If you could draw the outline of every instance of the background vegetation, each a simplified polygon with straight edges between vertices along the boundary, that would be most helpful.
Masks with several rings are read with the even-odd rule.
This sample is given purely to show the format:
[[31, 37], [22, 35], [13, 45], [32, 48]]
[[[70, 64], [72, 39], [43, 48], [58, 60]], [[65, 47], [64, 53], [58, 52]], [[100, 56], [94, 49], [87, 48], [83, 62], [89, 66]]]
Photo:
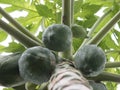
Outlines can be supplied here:
[[[107, 59], [107, 62], [116, 62], [120, 62], [120, 20], [119, 22], [120, 17], [119, 16], [115, 22], [115, 26], [114, 24], [108, 25], [106, 29], [109, 29], [109, 31], [103, 29], [109, 22], [117, 13], [120, 13], [120, 0], [74, 0], [74, 23], [80, 25], [84, 27], [89, 34], [90, 40], [89, 39], [90, 42], [88, 43], [93, 43], [97, 44], [105, 51]], [[39, 42], [41, 42], [41, 37], [42, 33], [46, 27], [54, 23], [61, 23], [62, 3], [62, 1], [60, 0], [44, 0], [42, 3], [38, 0], [0, 0], [0, 7], [6, 6], [4, 8], [4, 10], [8, 13], [24, 27], [37, 37], [40, 39]], [[0, 44], [0, 51], [1, 53], [5, 52], [9, 53], [22, 52], [25, 50], [25, 47], [14, 38], [0, 28], [0, 42], [4, 42], [8, 37], [8, 36], [11, 37], [11, 40], [8, 45], [9, 46]], [[105, 71], [117, 74], [119, 75], [120, 73], [120, 64], [118, 63], [118, 65], [108, 64], [105, 69]], [[85, 42], [85, 38], [77, 38], [73, 37], [73, 53], [75, 53], [81, 45]], [[110, 81], [104, 81], [108, 89], [109, 90], [116, 90], [117, 85], [118, 83]], [[102, 31], [103, 38], [101, 38], [95, 42], [93, 39], [97, 36], [99, 31]], [[3, 17], [5, 17], [0, 14], [0, 18], [5, 20], [6, 21]], [[7, 90], [12, 90], [10, 89], [4, 89]], [[10, 22], [9, 24], [12, 26]], [[103, 34], [105, 31], [105, 35]]]

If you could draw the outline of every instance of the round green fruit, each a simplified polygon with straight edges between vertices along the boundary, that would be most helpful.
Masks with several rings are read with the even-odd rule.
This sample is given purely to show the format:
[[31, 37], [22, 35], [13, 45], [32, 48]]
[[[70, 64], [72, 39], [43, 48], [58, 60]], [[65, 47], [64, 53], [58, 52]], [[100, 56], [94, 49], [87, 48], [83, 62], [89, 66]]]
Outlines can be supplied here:
[[3, 56], [0, 56], [0, 85], [7, 87], [13, 87], [21, 85], [25, 83], [25, 80], [24, 82], [23, 78], [20, 77], [18, 65], [18, 61], [21, 55], [21, 53], [16, 53], [12, 54]]
[[52, 73], [55, 67], [56, 61], [54, 54], [48, 49], [46, 48], [44, 48], [40, 46], [34, 46], [36, 47], [29, 48], [25, 51], [23, 53], [19, 60], [19, 69], [21, 77], [24, 78], [25, 81], [28, 81], [36, 84], [40, 84], [44, 82], [48, 81], [51, 76]]
[[102, 83], [99, 82], [99, 83], [93, 81], [89, 81], [89, 84], [92, 86], [93, 90], [107, 90], [106, 86]]
[[106, 61], [106, 57], [104, 52], [101, 48], [96, 46], [97, 45], [86, 45], [84, 46], [80, 49], [79, 49], [77, 53], [74, 57], [76, 68], [80, 70], [85, 76], [89, 77], [93, 77], [99, 75], [103, 70], [105, 66]]
[[72, 33], [73, 33], [73, 37], [78, 38], [88, 38], [87, 34], [86, 29], [79, 25], [75, 24], [74, 23], [71, 27]]
[[45, 46], [50, 49], [56, 51], [64, 51], [70, 48], [72, 41], [72, 34], [71, 30], [67, 25], [61, 24], [52, 24], [54, 25], [50, 25], [43, 33], [42, 36], [42, 40]]

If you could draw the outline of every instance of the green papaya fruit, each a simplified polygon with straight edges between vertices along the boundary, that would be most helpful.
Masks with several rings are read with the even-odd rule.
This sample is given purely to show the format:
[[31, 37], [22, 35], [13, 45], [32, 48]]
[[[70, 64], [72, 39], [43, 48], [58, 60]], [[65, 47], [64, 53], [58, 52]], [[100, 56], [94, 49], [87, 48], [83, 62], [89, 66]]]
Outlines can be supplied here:
[[73, 37], [78, 38], [88, 38], [87, 34], [86, 29], [79, 25], [75, 24], [74, 23], [71, 27], [72, 32], [73, 36]]
[[25, 79], [23, 80], [36, 84], [40, 84], [44, 82], [48, 81], [51, 76], [52, 73], [55, 67], [56, 61], [55, 55], [48, 49], [40, 46], [37, 46], [29, 48], [28, 49], [24, 51], [20, 58], [18, 63], [19, 65], [19, 69], [21, 77]]
[[90, 79], [89, 84], [92, 86], [93, 90], [107, 90], [106, 86], [102, 83], [100, 82], [96, 82], [91, 80]]
[[76, 68], [80, 70], [86, 77], [93, 77], [99, 75], [103, 70], [105, 66], [106, 61], [106, 57], [104, 52], [101, 48], [96, 46], [97, 45], [86, 45], [82, 47], [81, 46], [81, 50], [80, 48], [74, 57]]
[[67, 25], [61, 24], [55, 24], [48, 26], [48, 28], [43, 32], [42, 36], [42, 40], [45, 46], [50, 49], [56, 51], [64, 51], [70, 48], [72, 41], [72, 34], [71, 30]]
[[18, 61], [21, 55], [21, 53], [16, 53], [12, 54], [3, 56], [0, 56], [0, 85], [8, 87], [11, 87], [18, 86], [25, 83], [25, 82], [20, 76], [18, 66]]

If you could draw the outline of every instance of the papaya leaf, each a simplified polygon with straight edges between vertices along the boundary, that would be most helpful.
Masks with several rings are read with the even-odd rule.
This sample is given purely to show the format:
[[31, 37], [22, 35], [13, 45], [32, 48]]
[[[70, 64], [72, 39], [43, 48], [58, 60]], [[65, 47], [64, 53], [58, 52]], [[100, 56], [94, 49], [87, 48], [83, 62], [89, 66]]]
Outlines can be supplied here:
[[110, 90], [116, 90], [115, 86], [116, 88], [116, 83], [108, 82], [107, 82], [106, 86], [107, 84], [107, 89]]
[[51, 17], [53, 15], [52, 10], [45, 5], [39, 4], [35, 4], [37, 11], [38, 12], [40, 16], [47, 17]]
[[83, 5], [83, 0], [77, 0], [79, 1], [74, 1], [74, 13], [75, 15], [79, 13], [82, 5]]
[[96, 16], [90, 16], [90, 17], [86, 19], [83, 23], [83, 26], [86, 28], [91, 28], [94, 24], [96, 22], [97, 18]]
[[74, 49], [74, 53], [77, 49], [78, 51], [79, 46], [81, 45], [83, 40], [85, 39], [81, 38], [73, 38], [73, 44], [72, 44]]
[[5, 40], [7, 37], [8, 36], [7, 33], [2, 30], [0, 30], [0, 42]]
[[118, 23], [120, 29], [120, 20]]
[[34, 4], [29, 1], [31, 0], [24, 1], [26, 0], [20, 0], [16, 2], [16, 0], [8, 0], [10, 1], [6, 0], [0, 0], [0, 3], [5, 4], [11, 5], [9, 6], [11, 7], [8, 7], [5, 9], [9, 12], [11, 12], [15, 10], [24, 10], [33, 11], [34, 13], [35, 9]]
[[0, 52], [4, 52], [3, 48], [5, 48], [5, 46], [1, 45], [0, 46]]
[[3, 88], [3, 90], [15, 90], [12, 88]]
[[7, 47], [2, 48], [3, 51], [6, 52], [14, 52], [12, 53], [17, 52], [19, 52], [17, 51], [22, 52], [25, 50], [25, 46], [24, 48], [21, 44], [14, 42], [12, 42], [8, 44], [10, 45]]
[[117, 39], [116, 39], [119, 45], [120, 45], [120, 32], [116, 30], [114, 30], [115, 36], [116, 34]]
[[[102, 5], [106, 7], [111, 7], [113, 4], [113, 0], [98, 0], [100, 1], [92, 0], [86, 0], [85, 2], [87, 3], [99, 5]], [[118, 0], [116, 0], [116, 1], [117, 1]]]
[[82, 12], [81, 11], [80, 16], [86, 18], [90, 18], [90, 16], [94, 15], [101, 7], [101, 5], [98, 5], [86, 3], [84, 4], [83, 4], [81, 8]]
[[101, 42], [99, 45], [105, 50], [109, 49], [107, 50], [112, 49], [118, 49], [118, 47], [115, 43], [113, 39], [111, 38], [111, 34], [109, 33]]

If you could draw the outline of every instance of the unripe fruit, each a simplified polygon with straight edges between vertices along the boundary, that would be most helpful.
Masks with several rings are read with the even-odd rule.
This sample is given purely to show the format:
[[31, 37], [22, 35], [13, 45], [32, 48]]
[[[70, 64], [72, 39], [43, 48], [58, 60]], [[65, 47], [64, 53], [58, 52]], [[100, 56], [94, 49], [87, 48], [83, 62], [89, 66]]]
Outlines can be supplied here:
[[89, 81], [90, 84], [93, 88], [93, 90], [107, 90], [106, 86], [104, 84], [100, 82], [98, 83], [93, 81]]
[[20, 77], [18, 65], [18, 61], [21, 55], [21, 53], [16, 53], [12, 54], [3, 56], [0, 57], [0, 85], [7, 87], [13, 87], [21, 85], [25, 83], [25, 80], [24, 82], [23, 78]]
[[70, 48], [72, 41], [72, 34], [71, 30], [67, 25], [61, 24], [55, 24], [48, 26], [48, 28], [43, 32], [42, 36], [42, 40], [45, 46], [50, 49], [56, 51], [64, 51]]
[[73, 37], [78, 38], [88, 38], [87, 34], [86, 29], [79, 25], [75, 24], [71, 26], [72, 34], [73, 32]]
[[106, 57], [104, 52], [101, 48], [96, 46], [97, 45], [86, 45], [84, 46], [80, 49], [79, 50], [75, 56], [74, 58], [75, 62], [76, 68], [80, 70], [85, 76], [90, 77], [96, 76], [102, 72], [105, 66], [106, 61]]
[[24, 80], [37, 84], [40, 84], [49, 80], [49, 78], [50, 78], [55, 66], [56, 62], [55, 56], [54, 55], [49, 49], [38, 46], [30, 48], [29, 48], [25, 51], [23, 53], [19, 60], [19, 69], [21, 77], [25, 79]]

